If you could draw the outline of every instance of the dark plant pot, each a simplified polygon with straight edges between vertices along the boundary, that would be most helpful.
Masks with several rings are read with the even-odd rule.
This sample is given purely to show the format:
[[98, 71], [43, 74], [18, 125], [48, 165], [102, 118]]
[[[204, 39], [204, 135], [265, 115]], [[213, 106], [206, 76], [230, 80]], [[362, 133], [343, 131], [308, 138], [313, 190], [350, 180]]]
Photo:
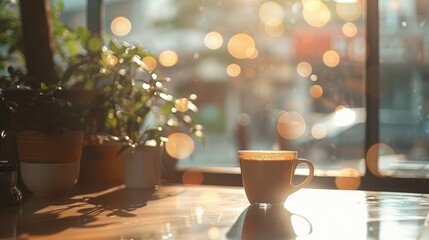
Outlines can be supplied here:
[[86, 186], [103, 187], [112, 187], [118, 185], [123, 184], [124, 180], [122, 163], [118, 157], [118, 153], [123, 146], [123, 144], [118, 142], [110, 142], [108, 143], [86, 143], [84, 146], [83, 155], [81, 163], [81, 173], [79, 183]]

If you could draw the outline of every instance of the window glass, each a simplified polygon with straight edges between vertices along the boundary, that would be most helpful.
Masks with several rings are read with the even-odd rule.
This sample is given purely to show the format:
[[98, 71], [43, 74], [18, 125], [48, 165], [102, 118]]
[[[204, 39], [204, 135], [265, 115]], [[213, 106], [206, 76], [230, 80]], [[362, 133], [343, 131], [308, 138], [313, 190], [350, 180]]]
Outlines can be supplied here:
[[380, 60], [381, 66], [380, 115], [380, 145], [373, 148], [380, 153], [379, 171], [384, 174], [391, 174], [395, 176], [409, 176], [426, 177], [429, 172], [429, 128], [429, 86], [427, 65], [428, 61], [429, 31], [429, 2], [425, 0], [381, 0], [379, 4], [380, 8]]
[[[361, 0], [290, 0], [276, 1], [254, 0], [195, 0], [191, 1], [167, 0], [152, 1], [130, 0], [125, 1], [105, 1], [104, 31], [114, 35], [121, 40], [142, 45], [159, 57], [157, 63], [158, 75], [172, 77], [171, 88], [177, 95], [187, 96], [194, 93], [198, 96], [196, 103], [199, 108], [199, 120], [204, 124], [207, 142], [205, 147], [195, 140], [195, 149], [191, 157], [179, 160], [179, 167], [199, 166], [238, 167], [237, 149], [276, 149], [299, 150], [299, 157], [308, 158], [316, 165], [318, 175], [330, 170], [344, 170], [363, 173], [365, 115], [364, 100], [363, 68], [365, 51], [363, 10], [365, 3]], [[74, 16], [81, 13], [74, 8], [69, 10], [66, 0], [63, 17], [72, 27], [81, 24]], [[384, 97], [403, 105], [411, 92], [403, 92], [398, 98]], [[418, 47], [413, 45], [413, 50], [418, 51]], [[408, 58], [414, 59], [415, 55], [411, 54]], [[387, 95], [395, 92], [386, 90]]]

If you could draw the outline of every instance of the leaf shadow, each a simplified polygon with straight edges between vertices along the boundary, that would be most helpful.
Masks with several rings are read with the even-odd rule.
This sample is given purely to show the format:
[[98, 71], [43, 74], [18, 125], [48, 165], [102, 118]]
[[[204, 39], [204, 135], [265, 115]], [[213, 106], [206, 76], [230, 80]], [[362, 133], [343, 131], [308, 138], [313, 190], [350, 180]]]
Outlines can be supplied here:
[[65, 198], [32, 198], [28, 200], [23, 204], [17, 226], [17, 231], [18, 235], [24, 234], [35, 235], [48, 235], [58, 233], [66, 230], [70, 228], [94, 228], [106, 226], [122, 221], [126, 218], [132, 218], [138, 216], [137, 210], [146, 207], [149, 201], [153, 201], [177, 195], [183, 193], [184, 189], [171, 191], [167, 190], [151, 190], [129, 189], [122, 186], [118, 186], [96, 194], [92, 194], [73, 196]]

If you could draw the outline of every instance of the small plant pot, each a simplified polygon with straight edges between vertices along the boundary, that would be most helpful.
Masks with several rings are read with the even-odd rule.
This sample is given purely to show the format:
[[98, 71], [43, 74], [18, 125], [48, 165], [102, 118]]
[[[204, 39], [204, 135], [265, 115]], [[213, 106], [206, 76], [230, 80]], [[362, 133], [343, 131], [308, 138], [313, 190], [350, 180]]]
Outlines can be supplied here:
[[123, 152], [122, 152], [120, 156], [123, 162], [124, 172], [124, 182], [127, 188], [145, 189], [157, 189], [161, 184], [161, 147], [139, 146], [135, 148], [129, 148]]
[[64, 193], [74, 187], [77, 182], [79, 175], [80, 161], [82, 153], [83, 143], [83, 131], [71, 131], [58, 134], [50, 134], [40, 133], [33, 131], [23, 131], [16, 134], [17, 146], [20, 163], [21, 177], [27, 189], [37, 195], [48, 195]]

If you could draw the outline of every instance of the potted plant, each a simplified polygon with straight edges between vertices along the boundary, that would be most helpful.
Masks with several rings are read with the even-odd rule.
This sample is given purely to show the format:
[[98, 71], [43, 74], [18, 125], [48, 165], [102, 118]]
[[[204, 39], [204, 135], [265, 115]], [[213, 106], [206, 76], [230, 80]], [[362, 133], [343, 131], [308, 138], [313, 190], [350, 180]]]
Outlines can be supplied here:
[[22, 180], [27, 189], [38, 195], [42, 195], [62, 193], [72, 188], [78, 180], [80, 164], [84, 138], [80, 118], [71, 104], [65, 100], [54, 96], [54, 92], [59, 88], [55, 86], [47, 86], [42, 83], [40, 89], [36, 91], [31, 100], [25, 103], [21, 103], [16, 106], [16, 111], [12, 118], [13, 126], [17, 133], [16, 136], [18, 155], [20, 162], [20, 168]]
[[160, 184], [161, 176], [161, 152], [164, 144], [168, 139], [168, 129], [176, 129], [181, 128], [185, 129], [186, 133], [204, 141], [202, 126], [193, 120], [192, 114], [198, 110], [191, 98], [175, 98], [168, 91], [165, 84], [169, 82], [170, 78], [160, 78], [153, 69], [149, 69], [143, 59], [151, 55], [141, 47], [117, 42], [112, 40], [108, 46], [103, 47], [101, 72], [105, 74], [110, 83], [105, 86], [106, 93], [106, 119], [104, 131], [114, 141], [123, 143], [124, 145], [118, 154], [124, 162], [124, 180], [127, 187], [140, 188], [154, 188]]

